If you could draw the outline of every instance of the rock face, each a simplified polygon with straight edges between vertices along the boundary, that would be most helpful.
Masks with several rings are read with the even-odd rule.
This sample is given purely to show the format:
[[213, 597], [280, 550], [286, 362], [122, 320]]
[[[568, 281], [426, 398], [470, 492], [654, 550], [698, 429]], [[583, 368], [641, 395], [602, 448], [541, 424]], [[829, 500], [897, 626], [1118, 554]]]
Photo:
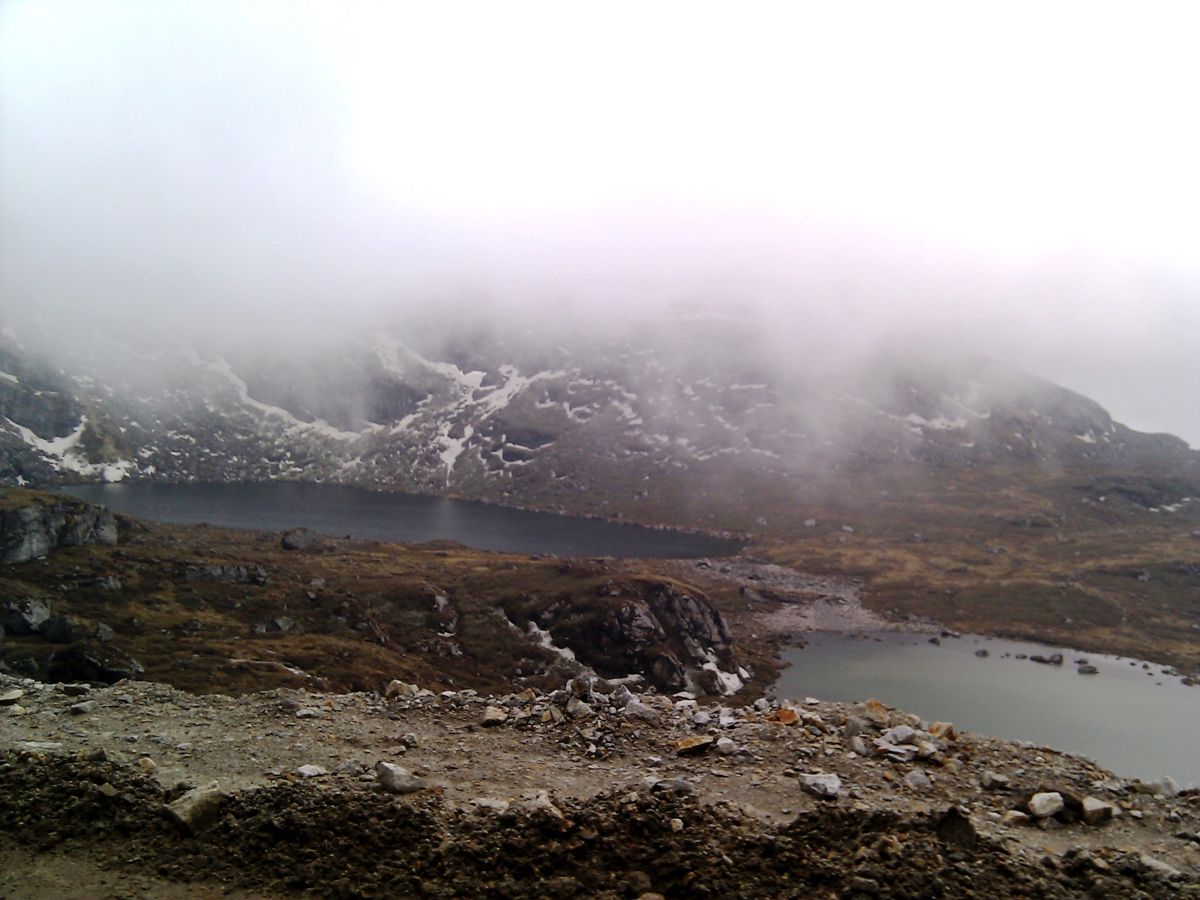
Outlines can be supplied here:
[[[58, 502], [49, 503], [36, 495], [31, 495], [29, 502], [0, 510], [0, 563], [17, 563], [45, 556], [59, 548], [94, 543], [113, 545], [117, 542], [117, 529], [114, 517], [105, 509], [81, 502], [55, 498]], [[0, 500], [11, 499], [7, 491]]]
[[731, 632], [715, 606], [706, 596], [666, 580], [636, 579], [626, 584], [613, 584], [599, 597], [555, 601], [545, 605], [529, 595], [506, 605], [506, 612], [513, 623], [531, 622], [548, 633], [555, 646], [569, 649], [577, 660], [605, 677], [622, 677], [628, 674], [640, 674], [662, 690], [673, 691], [687, 689], [713, 695], [733, 692], [741, 686]]

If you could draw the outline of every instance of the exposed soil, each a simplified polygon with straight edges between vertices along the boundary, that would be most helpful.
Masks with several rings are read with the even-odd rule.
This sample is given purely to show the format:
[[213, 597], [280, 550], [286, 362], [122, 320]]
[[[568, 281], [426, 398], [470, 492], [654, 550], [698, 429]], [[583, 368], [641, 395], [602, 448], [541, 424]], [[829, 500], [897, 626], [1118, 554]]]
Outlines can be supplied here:
[[[543, 722], [549, 708], [564, 709], [567, 693], [487, 699], [458, 692], [393, 701], [369, 694], [328, 695], [286, 690], [235, 698], [190, 696], [158, 684], [126, 683], [69, 696], [62, 689], [21, 681], [18, 712], [0, 718], [0, 836], [36, 891], [23, 890], [10, 872], [0, 882], [13, 896], [62, 896], [54, 886], [69, 879], [77, 896], [214, 896], [228, 890], [325, 896], [641, 896], [946, 896], [1199, 896], [1200, 845], [1182, 836], [1200, 831], [1200, 796], [1152, 796], [1073, 756], [967, 734], [944, 738], [935, 757], [904, 764], [847, 750], [852, 715], [883, 715], [877, 727], [918, 721], [895, 711], [830, 704], [800, 704], [793, 725], [777, 706], [736, 710], [648, 694], [639, 700], [662, 718], [657, 725], [620, 712], [614, 695], [591, 694], [592, 714]], [[1002, 822], [1001, 817], [1038, 786], [1101, 797], [1121, 812], [1101, 828], [1054, 820], [1050, 830]], [[164, 803], [215, 779], [223, 792], [219, 814], [207, 828], [189, 835], [164, 816]], [[423, 789], [401, 797], [381, 791], [371, 769], [380, 759], [402, 765], [422, 780]], [[843, 786], [836, 799], [819, 799], [801, 788], [807, 772], [838, 774]], [[694, 736], [727, 737], [735, 752], [677, 753], [677, 741]], [[489, 702], [507, 710], [508, 722], [486, 729], [479, 724]], [[983, 771], [1005, 773], [1012, 784], [1000, 792], [979, 786]], [[918, 769], [933, 779], [927, 788], [910, 787], [903, 778]], [[302, 778], [301, 765], [319, 765], [324, 773]]]

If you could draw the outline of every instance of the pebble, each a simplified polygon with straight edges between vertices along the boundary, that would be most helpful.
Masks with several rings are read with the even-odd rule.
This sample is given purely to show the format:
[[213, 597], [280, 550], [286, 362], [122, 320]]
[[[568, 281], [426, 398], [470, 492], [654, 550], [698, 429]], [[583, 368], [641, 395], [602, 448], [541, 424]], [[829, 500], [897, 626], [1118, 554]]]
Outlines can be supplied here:
[[295, 772], [303, 778], [310, 778], [322, 776], [327, 774], [327, 770], [320, 766], [312, 764], [307, 764], [299, 767]]
[[86, 715], [95, 711], [99, 705], [97, 701], [93, 700], [87, 700], [71, 705], [69, 708], [70, 713], [74, 715]]

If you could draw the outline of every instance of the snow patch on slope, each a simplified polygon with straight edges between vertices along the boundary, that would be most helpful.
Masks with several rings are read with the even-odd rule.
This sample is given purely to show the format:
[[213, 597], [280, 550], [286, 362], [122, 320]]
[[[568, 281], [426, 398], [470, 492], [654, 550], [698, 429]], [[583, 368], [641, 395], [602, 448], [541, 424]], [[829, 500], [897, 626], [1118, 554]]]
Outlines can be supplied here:
[[[340, 441], [356, 440], [363, 435], [359, 432], [343, 431], [320, 419], [309, 422], [304, 422], [285, 409], [258, 401], [250, 395], [245, 381], [234, 372], [230, 364], [223, 357], [207, 363], [208, 368], [224, 378], [233, 386], [241, 403], [264, 414], [269, 418], [282, 420], [289, 432], [309, 432]], [[378, 426], [372, 425], [365, 432], [377, 430]]]
[[98, 477], [107, 482], [117, 482], [123, 480], [134, 466], [131, 460], [122, 460], [115, 463], [91, 463], [81, 457], [79, 445], [88, 421], [87, 416], [82, 416], [78, 425], [70, 434], [48, 440], [40, 437], [30, 429], [14, 422], [6, 417], [4, 421], [27, 445], [41, 453], [48, 462], [61, 472], [69, 472], [89, 477]]

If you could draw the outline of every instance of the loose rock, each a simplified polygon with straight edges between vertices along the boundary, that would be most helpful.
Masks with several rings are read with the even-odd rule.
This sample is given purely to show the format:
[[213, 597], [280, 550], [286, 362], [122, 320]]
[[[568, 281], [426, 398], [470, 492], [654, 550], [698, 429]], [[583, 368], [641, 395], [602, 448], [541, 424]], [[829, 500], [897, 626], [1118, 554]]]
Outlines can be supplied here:
[[1041, 819], [1053, 816], [1063, 811], [1065, 804], [1063, 796], [1057, 792], [1042, 792], [1033, 794], [1028, 803], [1028, 810], [1033, 817]]
[[414, 793], [425, 788], [425, 782], [405, 768], [384, 761], [376, 762], [375, 769], [377, 782], [386, 792], [400, 794]]

